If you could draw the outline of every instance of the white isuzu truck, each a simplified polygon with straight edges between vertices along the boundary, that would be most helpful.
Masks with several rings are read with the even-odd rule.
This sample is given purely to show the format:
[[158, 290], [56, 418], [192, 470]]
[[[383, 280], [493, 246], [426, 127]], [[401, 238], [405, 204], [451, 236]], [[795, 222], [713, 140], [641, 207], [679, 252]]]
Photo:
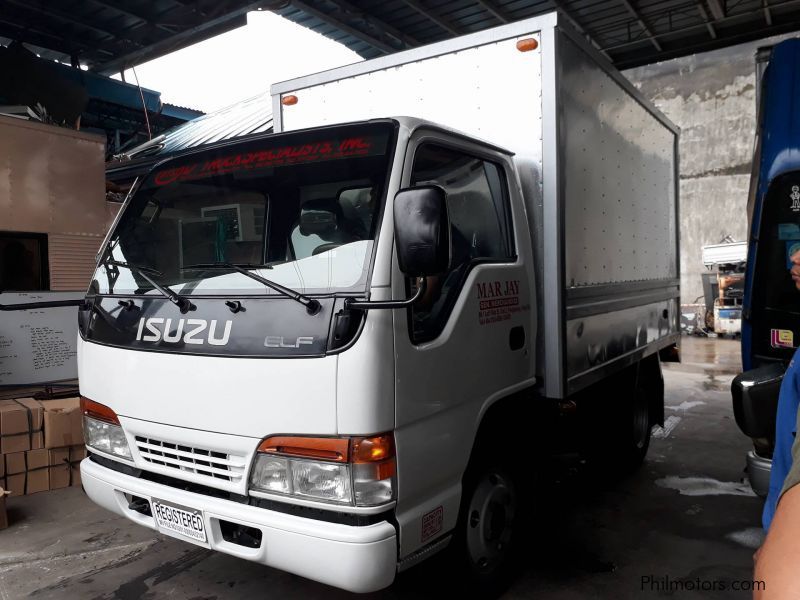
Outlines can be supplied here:
[[556, 13], [272, 86], [275, 132], [207, 146], [156, 165], [130, 194], [103, 248], [80, 315], [79, 374], [89, 456], [80, 467], [89, 498], [111, 511], [179, 539], [360, 593], [390, 586], [397, 573], [445, 548], [462, 568], [460, 578], [486, 588], [505, 577], [522, 549], [523, 526], [539, 496], [548, 493], [536, 471], [544, 452], [584, 451], [604, 471], [632, 469], [644, 459], [652, 426], [663, 419], [663, 390], [659, 354], [676, 345], [679, 331], [677, 130], [580, 36], [562, 25]]

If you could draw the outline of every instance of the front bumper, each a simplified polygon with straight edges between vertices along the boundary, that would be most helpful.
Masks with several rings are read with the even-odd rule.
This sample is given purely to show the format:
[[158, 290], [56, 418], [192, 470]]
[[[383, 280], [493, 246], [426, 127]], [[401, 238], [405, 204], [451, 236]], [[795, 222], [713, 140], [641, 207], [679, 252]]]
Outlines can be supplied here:
[[[393, 582], [397, 566], [397, 545], [395, 528], [386, 521], [366, 526], [352, 526], [305, 518], [190, 492], [123, 474], [100, 465], [87, 458], [81, 462], [82, 483], [87, 494], [93, 501], [106, 509], [152, 529], [158, 529], [153, 518], [131, 509], [125, 494], [139, 496], [150, 501], [154, 498], [202, 511], [208, 543], [201, 543], [167, 531], [161, 533], [192, 543], [289, 572], [349, 591], [363, 593], [385, 588]], [[258, 529], [263, 533], [259, 548], [252, 548], [225, 541], [220, 526], [220, 520]]]

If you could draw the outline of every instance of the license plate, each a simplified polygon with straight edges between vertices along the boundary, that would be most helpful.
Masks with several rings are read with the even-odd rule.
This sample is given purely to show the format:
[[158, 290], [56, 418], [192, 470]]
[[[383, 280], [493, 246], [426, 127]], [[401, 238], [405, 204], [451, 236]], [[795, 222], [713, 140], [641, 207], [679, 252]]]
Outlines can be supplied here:
[[160, 530], [167, 530], [200, 542], [206, 542], [207, 540], [203, 516], [201, 511], [165, 503], [156, 499], [152, 499], [152, 511], [157, 524]]

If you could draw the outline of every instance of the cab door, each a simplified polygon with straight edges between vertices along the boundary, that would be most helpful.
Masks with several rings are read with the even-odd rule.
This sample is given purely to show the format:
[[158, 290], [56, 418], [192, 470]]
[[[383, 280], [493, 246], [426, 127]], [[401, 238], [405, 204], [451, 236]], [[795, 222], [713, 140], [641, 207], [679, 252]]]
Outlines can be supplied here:
[[[530, 236], [511, 157], [491, 148], [432, 130], [421, 130], [412, 136], [404, 166], [403, 188], [435, 184], [445, 189], [450, 225], [451, 259], [448, 271], [430, 279], [424, 298], [409, 310], [393, 312], [396, 361], [396, 437], [399, 473], [398, 519], [401, 526], [401, 557], [439, 538], [456, 524], [462, 476], [483, 411], [494, 401], [533, 385], [535, 336], [535, 300]], [[394, 265], [393, 297], [404, 297], [411, 293], [411, 284]]]

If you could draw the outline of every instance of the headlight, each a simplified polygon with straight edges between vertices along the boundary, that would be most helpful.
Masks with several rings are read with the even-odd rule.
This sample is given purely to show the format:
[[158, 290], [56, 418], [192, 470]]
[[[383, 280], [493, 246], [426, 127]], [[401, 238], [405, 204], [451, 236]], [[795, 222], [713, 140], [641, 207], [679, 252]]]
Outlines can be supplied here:
[[273, 492], [318, 500], [347, 504], [352, 504], [350, 476], [348, 465], [289, 458], [281, 458], [266, 454], [257, 456], [251, 479], [251, 487], [260, 491]]
[[266, 439], [259, 446], [250, 480], [251, 489], [264, 492], [270, 492], [340, 504], [367, 506], [384, 504], [395, 499], [396, 466], [393, 439], [390, 434], [366, 438], [319, 438], [278, 436]]
[[131, 452], [121, 426], [112, 424], [94, 419], [84, 415], [84, 434], [86, 445], [101, 452], [130, 460], [132, 460]]
[[292, 461], [292, 475], [293, 495], [302, 496], [334, 502], [350, 503], [352, 499], [349, 468], [345, 465], [299, 460], [301, 461]]
[[81, 408], [83, 415], [85, 443], [88, 447], [104, 453], [132, 461], [131, 451], [117, 416], [110, 408], [81, 396]]

